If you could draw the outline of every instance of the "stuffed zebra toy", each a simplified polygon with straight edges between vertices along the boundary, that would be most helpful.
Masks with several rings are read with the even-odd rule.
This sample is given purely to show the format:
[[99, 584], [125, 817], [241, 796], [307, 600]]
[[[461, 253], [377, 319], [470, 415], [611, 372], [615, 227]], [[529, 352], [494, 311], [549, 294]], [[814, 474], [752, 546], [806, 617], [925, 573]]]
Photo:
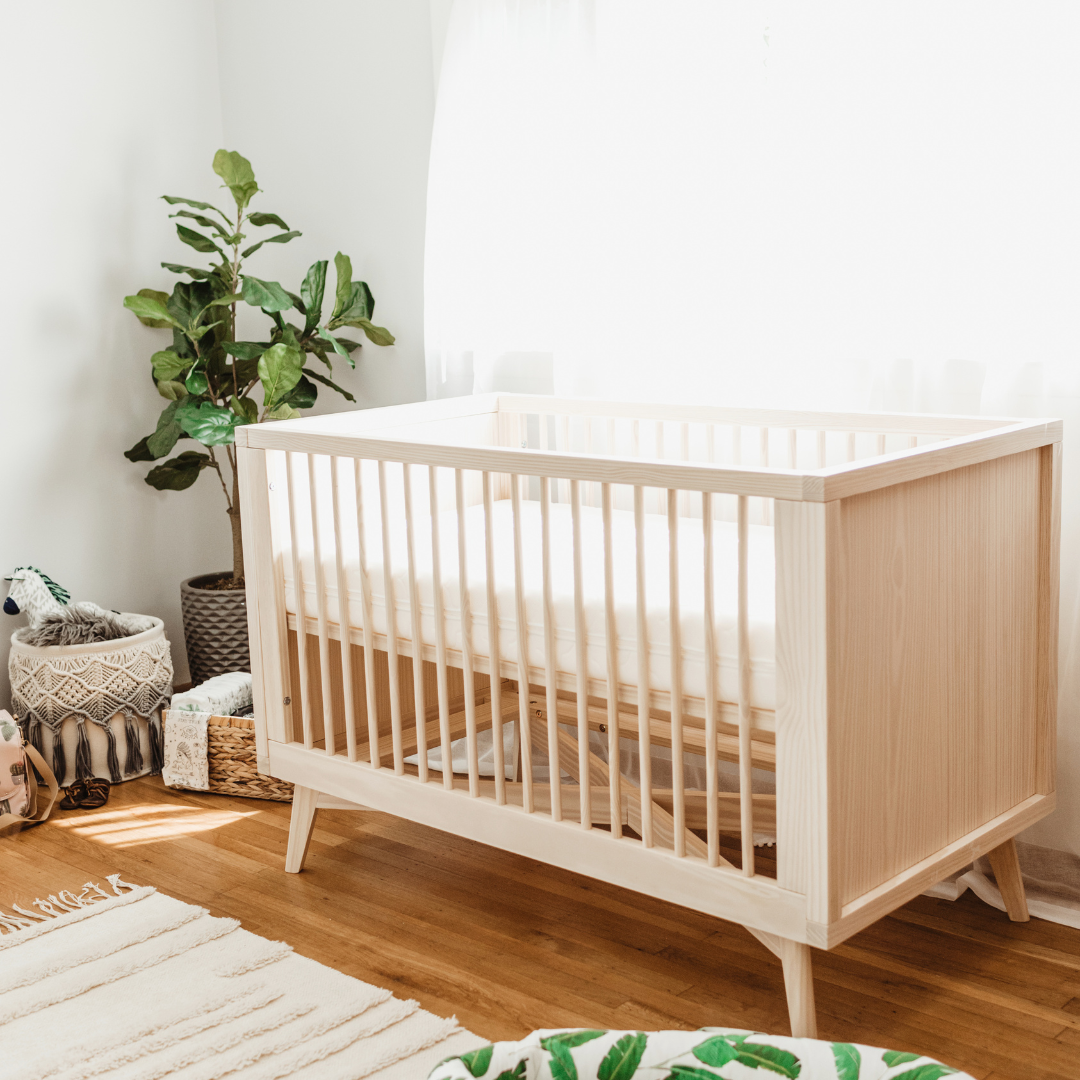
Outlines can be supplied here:
[[70, 593], [41, 570], [31, 566], [17, 567], [6, 580], [12, 583], [2, 609], [9, 615], [26, 614], [29, 625], [18, 633], [19, 640], [34, 647], [83, 644], [117, 639], [143, 632], [154, 624], [145, 616], [108, 611], [90, 602], [70, 603]]

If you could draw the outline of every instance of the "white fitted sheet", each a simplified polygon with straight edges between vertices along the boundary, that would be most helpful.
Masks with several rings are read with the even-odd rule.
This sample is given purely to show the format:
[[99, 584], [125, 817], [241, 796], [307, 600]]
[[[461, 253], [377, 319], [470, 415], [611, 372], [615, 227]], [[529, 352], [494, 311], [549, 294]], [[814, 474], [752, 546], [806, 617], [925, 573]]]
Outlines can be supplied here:
[[[763, 709], [775, 709], [775, 617], [773, 528], [750, 525], [748, 608], [752, 668], [751, 705]], [[704, 698], [703, 538], [700, 518], [680, 518], [678, 531], [680, 627], [684, 694]], [[645, 514], [646, 598], [649, 651], [648, 679], [652, 690], [668, 691], [671, 685], [668, 528], [666, 514]], [[718, 520], [714, 524], [714, 606], [719, 698], [731, 702], [737, 701], [737, 537], [735, 524]], [[619, 683], [637, 686], [635, 529], [632, 511], [613, 510], [613, 559]], [[552, 583], [557, 669], [576, 674], [575, 617], [572, 520], [568, 503], [551, 504]], [[598, 507], [582, 506], [581, 515], [587, 673], [594, 679], [606, 679], [605, 609], [602, 513]], [[542, 541], [540, 504], [523, 499], [521, 528], [528, 658], [536, 682], [544, 664]], [[512, 504], [507, 498], [493, 503], [494, 564], [501, 659], [517, 662], [517, 642]], [[391, 577], [399, 640], [412, 639], [412, 630], [401, 466], [387, 465]], [[484, 507], [478, 504], [465, 509], [468, 596], [472, 614], [472, 643], [475, 656], [489, 655]], [[420, 634], [425, 645], [436, 645], [431, 534], [426, 469], [415, 468], [413, 496], [416, 574], [420, 601]], [[368, 462], [363, 469], [365, 546], [372, 591], [374, 633], [387, 633], [386, 583], [376, 469]], [[364, 625], [351, 463], [343, 463], [340, 497], [340, 542], [347, 583], [349, 623], [355, 629]], [[452, 508], [439, 513], [440, 567], [448, 649], [462, 648], [456, 514]], [[317, 460], [316, 478], [321, 557], [329, 622], [340, 621], [329, 461]], [[307, 471], [293, 471], [293, 491], [307, 618], [315, 618], [317, 609]], [[285, 601], [288, 612], [297, 613], [288, 519], [283, 516], [276, 525], [284, 544]], [[453, 505], [452, 491], [443, 491], [440, 506]]]

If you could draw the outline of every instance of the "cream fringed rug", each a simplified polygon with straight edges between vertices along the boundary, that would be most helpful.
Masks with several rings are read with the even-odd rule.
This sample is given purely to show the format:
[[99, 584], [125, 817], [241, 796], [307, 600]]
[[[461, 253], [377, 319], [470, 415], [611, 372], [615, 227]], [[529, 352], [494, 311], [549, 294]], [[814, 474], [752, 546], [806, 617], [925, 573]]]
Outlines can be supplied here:
[[0, 952], [0, 1076], [56, 1080], [152, 1080], [167, 1076], [172, 1080], [360, 1080], [422, 1080], [441, 1059], [475, 1048], [483, 1040], [409, 1002], [295, 954], [289, 946], [243, 931], [236, 920], [219, 918], [146, 887], [131, 886], [112, 876], [112, 894], [88, 884], [78, 896], [66, 892], [35, 903], [37, 911], [16, 907], [14, 915], [0, 911]]

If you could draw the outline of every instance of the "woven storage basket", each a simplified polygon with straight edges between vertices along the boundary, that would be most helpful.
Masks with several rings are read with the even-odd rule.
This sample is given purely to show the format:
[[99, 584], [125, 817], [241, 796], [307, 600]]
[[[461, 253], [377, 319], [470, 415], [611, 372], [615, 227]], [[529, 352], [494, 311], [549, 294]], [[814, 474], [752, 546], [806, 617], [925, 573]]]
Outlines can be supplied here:
[[209, 791], [216, 793], [288, 802], [292, 800], [293, 784], [258, 773], [256, 760], [255, 723], [253, 719], [228, 716], [210, 716], [207, 728]]

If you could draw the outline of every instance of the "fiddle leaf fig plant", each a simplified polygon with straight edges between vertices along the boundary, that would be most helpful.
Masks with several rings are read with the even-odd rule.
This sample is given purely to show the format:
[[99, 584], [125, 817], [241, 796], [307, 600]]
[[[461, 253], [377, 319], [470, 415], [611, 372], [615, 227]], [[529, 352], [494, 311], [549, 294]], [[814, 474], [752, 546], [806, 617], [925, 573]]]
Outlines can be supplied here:
[[[396, 340], [389, 331], [373, 323], [374, 297], [365, 281], [353, 281], [351, 258], [339, 252], [334, 259], [336, 280], [329, 317], [325, 317], [328, 261], [318, 261], [309, 268], [298, 294], [247, 272], [245, 262], [267, 243], [285, 244], [302, 235], [275, 213], [248, 210], [252, 198], [260, 191], [250, 162], [235, 151], [218, 150], [212, 167], [234, 199], [235, 211], [226, 212], [207, 202], [167, 195], [162, 199], [175, 208], [177, 237], [196, 252], [212, 256], [209, 268], [163, 261], [161, 267], [181, 277], [170, 293], [146, 288], [124, 298], [124, 304], [144, 325], [170, 332], [172, 342], [150, 355], [151, 372], [158, 394], [167, 401], [154, 430], [124, 454], [133, 463], [166, 459], [183, 440], [192, 440], [205, 450], [185, 449], [149, 470], [144, 481], [158, 490], [185, 490], [206, 470], [216, 473], [224, 492], [233, 540], [233, 583], [242, 585], [244, 573], [235, 438], [237, 426], [296, 417], [316, 403], [320, 384], [355, 402], [353, 395], [332, 380], [334, 358], [355, 368], [353, 354], [362, 342], [339, 333], [342, 327], [360, 331], [373, 345], [390, 346]], [[236, 340], [238, 304], [259, 309], [268, 319], [264, 341]], [[248, 232], [272, 227], [281, 231], [257, 238]]]

